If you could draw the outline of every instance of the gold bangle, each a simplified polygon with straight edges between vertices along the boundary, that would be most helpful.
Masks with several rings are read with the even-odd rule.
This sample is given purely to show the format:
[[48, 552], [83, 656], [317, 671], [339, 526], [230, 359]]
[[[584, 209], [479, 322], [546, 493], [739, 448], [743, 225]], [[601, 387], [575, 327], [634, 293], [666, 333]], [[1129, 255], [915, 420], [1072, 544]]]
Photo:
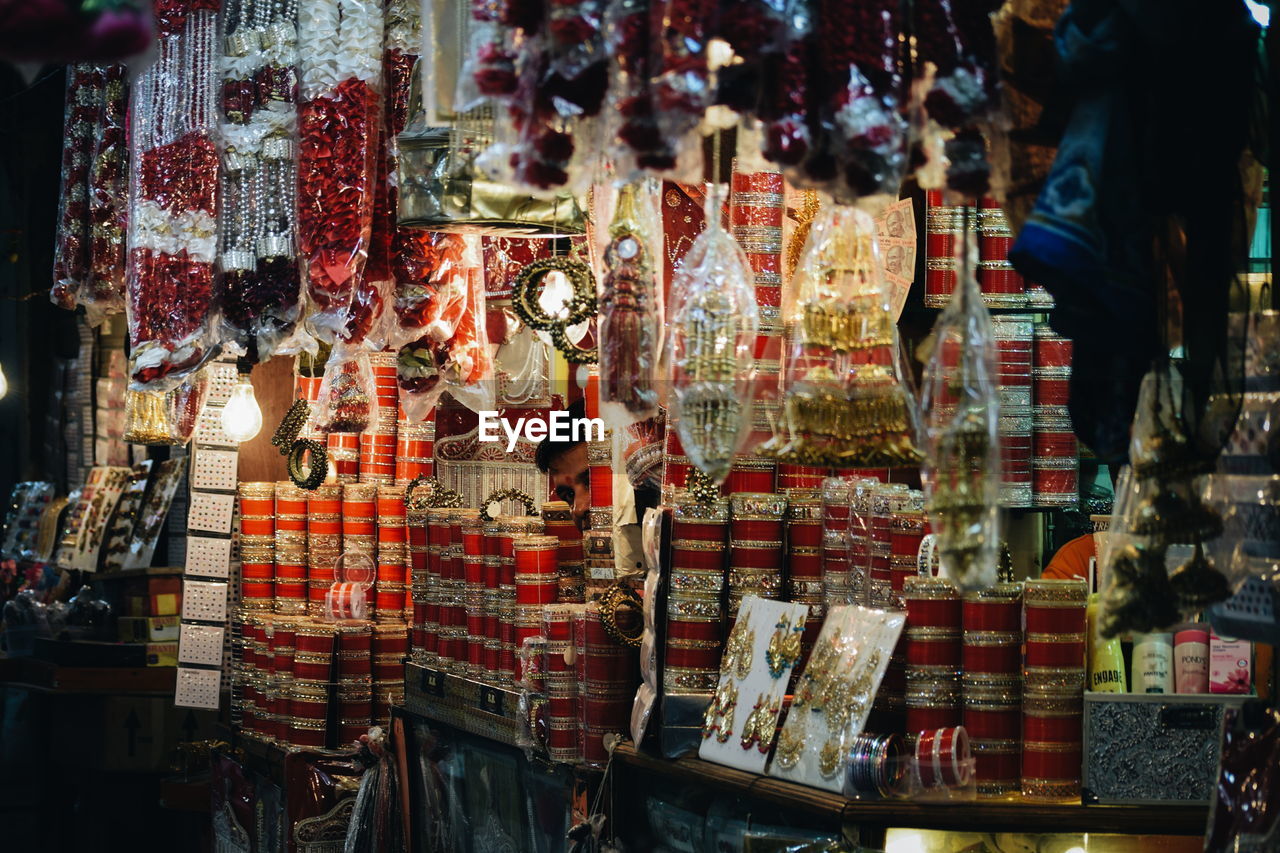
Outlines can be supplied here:
[[[599, 603], [599, 618], [606, 633], [618, 644], [630, 647], [639, 647], [643, 636], [643, 604], [638, 593], [630, 587], [620, 583], [607, 589]], [[634, 609], [640, 617], [638, 626], [629, 632], [625, 631], [618, 621], [618, 611], [624, 608]]]

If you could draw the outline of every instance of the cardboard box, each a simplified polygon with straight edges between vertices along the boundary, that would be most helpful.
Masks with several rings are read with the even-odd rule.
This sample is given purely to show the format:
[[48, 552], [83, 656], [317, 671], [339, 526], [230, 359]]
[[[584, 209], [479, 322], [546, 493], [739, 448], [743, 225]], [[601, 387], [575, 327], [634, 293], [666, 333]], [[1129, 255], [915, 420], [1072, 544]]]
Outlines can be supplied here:
[[167, 643], [146, 643], [145, 653], [146, 667], [176, 667], [178, 662], [178, 644], [176, 641]]
[[170, 616], [140, 617], [122, 617], [118, 619], [117, 637], [123, 643], [152, 643], [175, 642], [179, 639], [180, 629], [180, 618], [175, 615]]
[[182, 590], [182, 578], [175, 576], [144, 577], [136, 583], [131, 583], [126, 596], [126, 615], [132, 617], [146, 617], [175, 616], [181, 612]]

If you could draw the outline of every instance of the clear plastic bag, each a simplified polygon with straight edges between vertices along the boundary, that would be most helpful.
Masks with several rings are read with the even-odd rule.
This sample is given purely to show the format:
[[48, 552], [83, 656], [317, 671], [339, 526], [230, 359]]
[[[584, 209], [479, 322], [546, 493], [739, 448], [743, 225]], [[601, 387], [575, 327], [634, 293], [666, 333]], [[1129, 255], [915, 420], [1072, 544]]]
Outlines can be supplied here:
[[636, 179], [642, 170], [664, 171], [673, 168], [676, 162], [675, 150], [659, 129], [653, 103], [650, 5], [642, 0], [621, 0], [608, 5], [604, 24], [605, 42], [610, 58], [610, 101], [608, 135], [615, 174], [627, 180]]
[[705, 204], [707, 226], [690, 247], [675, 274], [671, 287], [672, 304], [668, 345], [672, 367], [672, 395], [668, 410], [690, 463], [718, 485], [728, 476], [734, 455], [749, 433], [755, 390], [755, 366], [754, 349], [759, 320], [751, 270], [742, 249], [720, 223], [726, 188], [709, 184]]
[[996, 583], [1000, 540], [1000, 508], [1001, 458], [998, 433], [999, 400], [995, 368], [995, 334], [976, 280], [976, 237], [969, 231], [957, 263], [961, 278], [956, 292], [934, 326], [934, 351], [925, 371], [922, 406], [925, 429], [925, 460], [922, 473], [941, 569], [962, 589], [984, 589]]
[[614, 216], [608, 232], [609, 242], [604, 251], [605, 273], [602, 280], [598, 323], [599, 345], [600, 403], [602, 416], [615, 428], [657, 415], [659, 405], [658, 366], [662, 360], [662, 293], [658, 283], [652, 211], [641, 200], [658, 195], [652, 187], [625, 185], [619, 189]]
[[1280, 839], [1274, 794], [1280, 771], [1280, 710], [1257, 700], [1249, 700], [1242, 707], [1225, 709], [1220, 761], [1205, 841], [1206, 850], [1230, 850], [1239, 853], [1262, 853], [1275, 850]]
[[358, 433], [377, 428], [379, 413], [375, 382], [367, 350], [340, 344], [334, 347], [325, 368], [311, 429], [318, 434], [345, 433]]
[[130, 108], [131, 186], [129, 257], [126, 275], [130, 341], [130, 374], [136, 389], [167, 391], [219, 351], [214, 333], [218, 198], [218, 155], [215, 139], [217, 120], [217, 12], [202, 8], [159, 20], [158, 52], [153, 62], [135, 80]]
[[439, 322], [441, 317], [453, 317], [465, 290], [466, 273], [463, 261], [466, 244], [462, 235], [407, 228], [399, 228], [396, 236], [400, 242], [395, 254], [394, 271], [396, 282], [395, 310], [398, 328], [392, 333], [392, 342], [401, 346], [425, 336], [428, 326]]
[[126, 392], [125, 406], [126, 411], [124, 442], [152, 446], [182, 446], [190, 441], [207, 398], [209, 387], [208, 371], [201, 371], [167, 391], [142, 391], [131, 389]]
[[124, 311], [125, 236], [128, 218], [128, 143], [126, 133], [129, 87], [126, 67], [121, 64], [105, 66], [102, 107], [95, 133], [89, 174], [88, 197], [90, 228], [90, 267], [89, 286], [81, 297], [90, 325], [96, 326], [104, 317]]
[[55, 235], [52, 301], [61, 308], [72, 310], [79, 304], [90, 277], [90, 225], [88, 192], [95, 128], [102, 106], [104, 83], [102, 69], [92, 64], [79, 64], [68, 67], [65, 101], [61, 181], [58, 203], [58, 220]]
[[382, 61], [383, 6], [374, 0], [303, 0], [299, 7], [298, 45], [300, 92], [299, 116], [298, 215], [300, 252], [307, 261], [307, 293], [314, 310], [309, 319], [313, 331], [329, 343], [346, 333], [349, 306], [364, 269], [373, 215]]

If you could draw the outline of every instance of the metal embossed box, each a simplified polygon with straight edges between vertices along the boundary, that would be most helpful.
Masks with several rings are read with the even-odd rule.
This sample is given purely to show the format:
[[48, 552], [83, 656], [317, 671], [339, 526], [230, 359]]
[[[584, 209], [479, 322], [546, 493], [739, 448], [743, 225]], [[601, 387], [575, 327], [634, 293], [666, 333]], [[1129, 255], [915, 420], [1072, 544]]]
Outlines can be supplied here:
[[1169, 803], [1208, 804], [1217, 778], [1224, 708], [1242, 703], [1248, 696], [1086, 693], [1084, 698], [1082, 787], [1084, 801], [1105, 804], [1164, 804]]

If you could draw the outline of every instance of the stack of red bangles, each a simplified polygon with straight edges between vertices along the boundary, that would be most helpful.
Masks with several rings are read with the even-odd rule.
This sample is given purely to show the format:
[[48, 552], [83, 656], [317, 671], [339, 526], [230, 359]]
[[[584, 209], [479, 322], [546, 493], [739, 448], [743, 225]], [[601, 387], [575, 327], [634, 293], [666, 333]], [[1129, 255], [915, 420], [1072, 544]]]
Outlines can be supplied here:
[[329, 433], [325, 438], [327, 454], [331, 471], [336, 481], [340, 483], [358, 483], [360, 478], [360, 434], [352, 433]]
[[565, 501], [554, 500], [542, 503], [541, 515], [546, 533], [557, 537], [559, 541], [557, 556], [558, 574], [560, 579], [559, 602], [581, 602], [585, 600], [584, 552], [582, 535], [573, 520], [571, 508]]
[[869, 529], [870, 559], [868, 565], [869, 605], [878, 608], [888, 608], [893, 606], [895, 599], [893, 592], [893, 579], [891, 567], [893, 516], [893, 508], [896, 503], [908, 497], [908, 487], [904, 484], [883, 483], [875, 486], [870, 493], [871, 515]]
[[920, 546], [928, 526], [924, 509], [924, 495], [920, 490], [904, 489], [890, 494], [890, 555], [891, 603], [896, 609], [903, 606], [902, 595], [907, 578], [918, 574], [918, 557]]
[[396, 425], [395, 482], [401, 485], [406, 485], [420, 476], [430, 476], [433, 472], [433, 450], [435, 430], [434, 409], [429, 412], [422, 422], [407, 421], [403, 408], [398, 408], [399, 417]]
[[274, 508], [276, 532], [275, 537], [275, 613], [301, 616], [307, 612], [308, 582], [307, 493], [288, 480], [275, 483], [275, 501]]
[[1032, 504], [1032, 378], [1033, 322], [1029, 315], [1005, 315], [991, 318], [995, 336], [998, 386], [1000, 391], [999, 432], [1002, 466], [1001, 503], [1007, 506], [1024, 507]]
[[372, 627], [373, 681], [373, 723], [385, 726], [390, 723], [390, 706], [404, 703], [404, 663], [408, 650], [409, 639], [408, 628], [401, 622], [376, 622]]
[[271, 482], [245, 482], [238, 485], [240, 520], [239, 546], [241, 566], [240, 581], [240, 607], [246, 610], [269, 611], [274, 609], [275, 587], [275, 511], [274, 498], [275, 484]]
[[575, 610], [575, 638], [580, 707], [579, 726], [579, 749], [582, 761], [591, 767], [604, 767], [608, 762], [610, 755], [607, 745], [607, 737], [628, 731], [630, 711], [638, 680], [638, 656], [635, 650], [617, 642], [604, 627], [600, 602], [590, 602]]
[[398, 407], [397, 352], [378, 352], [368, 354], [374, 381], [374, 391], [377, 399], [378, 417], [372, 428], [359, 434], [359, 482], [364, 483], [391, 484], [396, 479], [397, 423]]
[[1000, 583], [989, 589], [965, 593], [962, 606], [964, 726], [969, 733], [976, 760], [976, 782], [979, 796], [1000, 796], [1018, 791], [1020, 786], [1022, 654], [1022, 585], [1018, 583]]
[[[524, 535], [515, 537], [512, 542], [515, 564], [516, 607], [515, 620], [515, 644], [517, 652], [523, 649], [526, 640], [540, 635], [543, 625], [543, 606], [556, 603], [559, 586], [557, 563], [559, 538], [548, 535]], [[515, 677], [518, 682], [524, 678], [524, 656], [517, 653]]]
[[[341, 514], [342, 552], [354, 566], [354, 555], [362, 555], [373, 561], [377, 539], [376, 502], [376, 484], [348, 483], [341, 486]], [[350, 580], [340, 576], [337, 581]], [[374, 578], [368, 578], [371, 585]]]
[[1054, 333], [1049, 324], [1041, 322], [1034, 326], [1032, 425], [1033, 429], [1033, 502], [1039, 506], [1055, 506], [1074, 505], [1078, 499], [1079, 464], [1077, 443], [1068, 408], [1071, 369], [1072, 341]]
[[367, 731], [372, 714], [372, 694], [373, 669], [372, 646], [372, 623], [362, 620], [335, 623], [337, 654], [336, 698], [339, 704], [339, 722], [338, 743], [350, 743]]
[[674, 505], [678, 500], [677, 495], [687, 488], [689, 476], [694, 470], [685, 453], [676, 428], [675, 419], [669, 415], [666, 429], [662, 473], [662, 498], [664, 504]]
[[547, 697], [547, 749], [552, 762], [576, 762], [579, 757], [579, 739], [578, 732], [580, 715], [574, 634], [575, 614], [582, 605], [566, 604], [544, 606], [542, 617], [542, 635], [545, 639], [543, 670], [543, 684]]
[[926, 226], [925, 259], [926, 270], [924, 304], [929, 307], [942, 308], [948, 304], [957, 284], [958, 271], [957, 267], [958, 253], [965, 230], [966, 215], [976, 219], [975, 209], [943, 204], [943, 193], [939, 190], [931, 190], [926, 193]]
[[376, 490], [377, 538], [376, 542], [377, 566], [374, 588], [374, 616], [381, 622], [403, 624], [411, 604], [407, 606], [408, 577], [407, 522], [406, 507], [404, 497], [405, 487], [394, 485], [379, 485]]
[[730, 496], [730, 550], [728, 588], [728, 616], [731, 623], [735, 620], [743, 597], [753, 595], [776, 600], [783, 592], [784, 535], [787, 500], [785, 496], [767, 493], [741, 493]]
[[700, 693], [714, 690], [718, 681], [723, 638], [722, 623], [725, 617], [723, 598], [726, 580], [724, 554], [728, 536], [729, 503], [726, 499], [707, 505], [688, 498], [673, 507], [671, 567], [667, 600], [665, 647], [663, 651], [663, 689], [670, 693]]
[[989, 307], [1018, 308], [1026, 304], [1024, 280], [1008, 260], [1008, 254], [1013, 242], [1013, 233], [1006, 216], [996, 199], [984, 196], [980, 202], [976, 224], [979, 234], [979, 263], [977, 277], [984, 301]]
[[342, 506], [342, 485], [338, 483], [325, 483], [307, 494], [308, 609], [314, 616], [323, 613], [325, 599], [336, 578], [336, 563], [342, 552], [343, 543], [341, 510]]
[[828, 608], [845, 604], [861, 599], [861, 588], [854, 590], [853, 583], [851, 540], [852, 534], [852, 498], [853, 482], [842, 478], [829, 478], [824, 480], [821, 488], [822, 516], [823, 581], [825, 602]]
[[823, 506], [817, 490], [793, 492], [789, 497], [787, 507], [786, 548], [786, 563], [788, 571], [786, 595], [788, 601], [807, 605], [809, 609], [802, 638], [802, 654], [794, 668], [801, 669], [818, 634], [825, 614], [824, 598], [822, 528]]
[[[543, 535], [543, 524], [541, 518], [525, 516], [503, 516], [498, 519], [499, 572], [498, 621], [499, 639], [497, 669], [492, 676], [498, 684], [511, 685], [515, 680], [517, 643], [516, 639], [518, 604], [517, 569], [515, 553], [515, 539], [525, 536]], [[558, 538], [554, 544], [558, 556]]]
[[464, 517], [462, 529], [462, 562], [464, 585], [463, 595], [465, 611], [466, 653], [466, 674], [472, 678], [482, 678], [485, 674], [485, 647], [488, 636], [485, 606], [485, 588], [484, 527], [481, 517]]
[[1083, 694], [1086, 681], [1085, 669], [1087, 584], [1082, 580], [1034, 580], [1025, 582], [1024, 615], [1026, 642], [1023, 692], [1023, 745], [1021, 783], [1023, 796], [1047, 799], [1076, 799], [1080, 796], [1082, 740]]
[[948, 579], [917, 576], [906, 579], [903, 592], [907, 613], [904, 632], [906, 657], [906, 728], [909, 741], [924, 731], [960, 725], [961, 607], [959, 592]]
[[410, 576], [411, 618], [411, 642], [410, 657], [416, 663], [425, 665], [427, 661], [427, 631], [429, 598], [428, 571], [428, 509], [423, 502], [410, 499], [406, 508], [407, 545]]

